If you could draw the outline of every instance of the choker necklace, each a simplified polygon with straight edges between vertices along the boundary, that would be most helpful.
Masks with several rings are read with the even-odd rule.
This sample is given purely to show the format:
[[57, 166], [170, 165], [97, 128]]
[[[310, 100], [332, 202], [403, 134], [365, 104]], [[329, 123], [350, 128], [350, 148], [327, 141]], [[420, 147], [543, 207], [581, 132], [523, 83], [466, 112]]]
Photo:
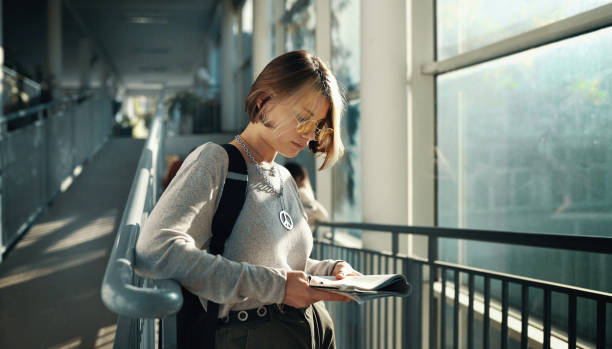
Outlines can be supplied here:
[[280, 200], [281, 206], [281, 210], [279, 214], [279, 218], [282, 224], [287, 230], [291, 230], [293, 227], [293, 222], [291, 217], [284, 207], [283, 195], [283, 191], [282, 180], [274, 164], [272, 168], [273, 174], [275, 171], [278, 175], [280, 182], [280, 189], [281, 190], [277, 191], [271, 182], [264, 173], [263, 169], [258, 163], [252, 155], [249, 150], [244, 141], [237, 134], [234, 139], [242, 148], [246, 154], [253, 163], [255, 167], [264, 181], [267, 187], [273, 191]]

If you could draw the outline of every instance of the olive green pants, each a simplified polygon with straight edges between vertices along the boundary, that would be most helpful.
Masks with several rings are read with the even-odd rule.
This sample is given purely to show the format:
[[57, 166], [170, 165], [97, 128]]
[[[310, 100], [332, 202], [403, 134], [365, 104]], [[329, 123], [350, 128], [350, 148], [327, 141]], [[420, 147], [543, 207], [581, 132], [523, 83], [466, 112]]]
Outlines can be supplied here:
[[318, 302], [308, 307], [301, 309], [286, 307], [283, 312], [277, 310], [271, 311], [268, 317], [260, 319], [248, 320], [242, 323], [224, 324], [219, 325], [216, 332], [216, 349], [251, 349], [258, 348], [273, 349], [277, 348], [330, 349], [336, 349], [333, 323], [325, 307], [323, 302]]

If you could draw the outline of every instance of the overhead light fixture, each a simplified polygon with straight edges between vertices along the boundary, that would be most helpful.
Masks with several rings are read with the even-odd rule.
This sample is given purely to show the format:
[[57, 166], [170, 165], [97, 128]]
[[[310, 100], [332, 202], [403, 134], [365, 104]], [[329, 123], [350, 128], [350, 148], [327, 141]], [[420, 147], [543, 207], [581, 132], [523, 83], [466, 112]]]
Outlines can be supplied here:
[[127, 22], [129, 23], [136, 24], [168, 24], [168, 18], [164, 16], [133, 16], [127, 18]]

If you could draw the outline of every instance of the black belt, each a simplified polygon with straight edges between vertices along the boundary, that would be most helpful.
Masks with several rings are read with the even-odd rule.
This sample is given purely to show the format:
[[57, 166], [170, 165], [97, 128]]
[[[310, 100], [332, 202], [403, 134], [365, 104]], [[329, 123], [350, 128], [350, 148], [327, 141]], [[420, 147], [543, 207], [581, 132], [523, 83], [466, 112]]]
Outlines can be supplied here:
[[219, 325], [231, 325], [240, 324], [244, 323], [248, 321], [261, 320], [265, 320], [269, 319], [272, 312], [283, 313], [293, 307], [282, 304], [274, 304], [272, 305], [264, 305], [254, 309], [245, 310], [237, 311], [230, 311], [225, 317], [219, 318]]

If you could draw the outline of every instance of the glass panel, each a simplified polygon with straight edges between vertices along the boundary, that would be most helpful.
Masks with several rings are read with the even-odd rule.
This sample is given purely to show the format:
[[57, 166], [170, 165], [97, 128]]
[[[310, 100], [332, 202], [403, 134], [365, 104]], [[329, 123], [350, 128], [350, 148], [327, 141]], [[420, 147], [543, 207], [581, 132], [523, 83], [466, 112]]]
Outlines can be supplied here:
[[[612, 236], [612, 132], [612, 69], [609, 58], [612, 53], [612, 27], [441, 76], [437, 80], [438, 222], [439, 226], [562, 234]], [[447, 241], [441, 241], [441, 258], [473, 266], [604, 291], [612, 293], [612, 279], [606, 276], [612, 261], [612, 255], [608, 255], [482, 243]], [[588, 309], [589, 317], [579, 328], [579, 336], [592, 340], [595, 312]], [[566, 307], [554, 307], [553, 314], [554, 323], [562, 328], [567, 324]], [[511, 306], [520, 306], [520, 296], [510, 296]], [[499, 290], [492, 289], [492, 295], [499, 297]], [[532, 305], [542, 300], [533, 298]]]
[[3, 201], [5, 205], [3, 209], [4, 220], [2, 230], [2, 243], [7, 245], [13, 242], [17, 237], [19, 232], [24, 228], [28, 221], [45, 202], [44, 185], [46, 174], [43, 155], [45, 150], [44, 133], [44, 123], [38, 122], [19, 129], [7, 135], [6, 139], [2, 140], [2, 149], [5, 162], [2, 177]]
[[252, 0], [246, 0], [242, 8], [242, 32], [245, 33], [252, 33], [253, 29], [253, 5]]
[[[359, 134], [360, 112], [359, 99], [355, 99], [350, 102], [342, 123], [342, 133], [341, 137], [345, 146], [345, 155], [333, 168], [333, 179], [334, 191], [333, 196], [334, 206], [333, 219], [337, 221], [354, 222], [361, 222], [361, 217], [360, 138]], [[339, 0], [331, 2], [331, 10], [332, 68], [340, 84], [346, 87], [349, 92], [356, 91], [348, 98], [358, 98], [359, 81], [359, 51], [360, 47], [359, 34], [359, 0]], [[353, 235], [360, 236], [360, 231], [354, 231]]]
[[359, 89], [359, 81], [360, 58], [359, 54], [360, 44], [359, 30], [360, 26], [359, 19], [360, 18], [359, 1], [353, 0], [340, 0], [336, 1], [332, 1], [331, 31], [332, 47], [332, 67], [339, 81], [350, 91]]
[[[345, 147], [345, 154], [332, 169], [333, 173], [333, 186], [334, 190], [333, 197], [334, 204], [333, 213], [333, 220], [347, 222], [361, 222], [361, 192], [360, 188], [361, 182], [361, 161], [360, 157], [361, 151], [359, 132], [360, 124], [360, 103], [358, 99], [350, 102], [342, 121], [342, 133], [341, 137]], [[356, 232], [352, 235], [360, 236], [360, 232]]]
[[612, 2], [608, 0], [567, 0], [545, 1], [519, 0], [492, 1], [487, 0], [438, 0], [436, 4], [437, 14], [437, 37], [438, 61], [486, 45], [554, 22], [603, 5]]
[[442, 75], [438, 79], [438, 126], [439, 218], [442, 225], [476, 228], [609, 236], [612, 219], [612, 135], [609, 131], [612, 126], [612, 69], [608, 61], [612, 51], [612, 27], [600, 31], [460, 71]]
[[312, 2], [293, 14], [291, 21], [285, 24], [286, 37], [285, 46], [286, 50], [289, 51], [303, 49], [313, 53], [315, 52], [315, 30], [316, 22], [314, 4]]

